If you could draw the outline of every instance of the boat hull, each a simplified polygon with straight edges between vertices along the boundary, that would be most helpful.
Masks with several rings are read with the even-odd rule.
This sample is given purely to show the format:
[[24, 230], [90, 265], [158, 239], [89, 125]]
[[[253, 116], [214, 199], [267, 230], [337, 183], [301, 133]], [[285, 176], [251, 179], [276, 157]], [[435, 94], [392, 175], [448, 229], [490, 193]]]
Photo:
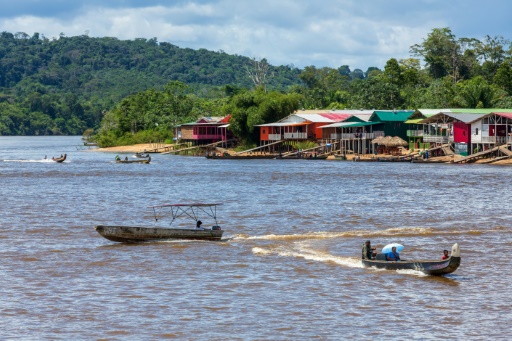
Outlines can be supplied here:
[[153, 241], [158, 241], [175, 239], [194, 240], [220, 240], [224, 231], [219, 229], [218, 230], [202, 229], [187, 229], [169, 228], [149, 227], [127, 226], [119, 226], [113, 225], [109, 226], [103, 225], [98, 225], [94, 228], [100, 235], [109, 240], [117, 242], [131, 243]]
[[64, 156], [55, 158], [54, 156], [52, 159], [52, 161], [59, 163], [61, 163], [65, 161], [67, 156], [67, 154], [64, 154]]
[[116, 163], [138, 163], [149, 164], [150, 162], [150, 160], [146, 159], [138, 159], [134, 160], [116, 160]]
[[436, 261], [402, 261], [396, 262], [381, 260], [362, 260], [363, 265], [367, 267], [375, 267], [380, 269], [393, 270], [413, 270], [422, 272], [429, 275], [445, 275], [454, 272], [459, 266], [461, 262], [461, 257], [453, 257], [453, 256], [446, 260]]

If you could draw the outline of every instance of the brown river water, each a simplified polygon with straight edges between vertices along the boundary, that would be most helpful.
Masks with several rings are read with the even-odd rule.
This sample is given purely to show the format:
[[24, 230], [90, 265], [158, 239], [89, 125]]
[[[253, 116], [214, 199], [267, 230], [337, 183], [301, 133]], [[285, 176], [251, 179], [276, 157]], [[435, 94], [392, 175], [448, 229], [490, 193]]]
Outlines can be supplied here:
[[[390, 163], [365, 163], [317, 160], [211, 160], [201, 157], [153, 155], [151, 164], [114, 164], [114, 154], [79, 149], [80, 137], [0, 137], [1, 212], [0, 217], [0, 340], [148, 340], [171, 339], [202, 340], [233, 340], [452, 339], [510, 339], [512, 317], [509, 302], [512, 291], [512, 267], [506, 258], [512, 251], [511, 166]], [[147, 206], [183, 202], [222, 202], [217, 211], [224, 234], [221, 242], [175, 241], [122, 245], [102, 238], [93, 228], [98, 224], [153, 225]], [[394, 241], [406, 245], [401, 257], [411, 259], [437, 259], [456, 242], [461, 246], [462, 264], [455, 273], [441, 277], [427, 276], [415, 271], [388, 271], [361, 267], [361, 247], [367, 238], [378, 248]], [[62, 165], [41, 159], [67, 153], [69, 158]]]

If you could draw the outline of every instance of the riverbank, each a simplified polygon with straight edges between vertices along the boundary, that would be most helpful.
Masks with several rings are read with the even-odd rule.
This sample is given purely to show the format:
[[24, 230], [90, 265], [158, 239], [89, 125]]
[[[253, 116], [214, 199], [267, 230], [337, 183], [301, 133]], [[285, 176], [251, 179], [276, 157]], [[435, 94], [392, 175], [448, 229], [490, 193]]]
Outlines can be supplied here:
[[[93, 151], [103, 152], [122, 153], [134, 153], [139, 152], [150, 151], [171, 146], [173, 144], [162, 144], [149, 143], [145, 144], [138, 144], [132, 145], [111, 147], [91, 149]], [[427, 160], [433, 163], [446, 162], [456, 161], [464, 157], [457, 155], [453, 155], [451, 156], [446, 156], [432, 157]], [[384, 154], [373, 155], [374, 154], [360, 155], [362, 161], [372, 158], [391, 158], [392, 156]], [[512, 165], [512, 159], [506, 159], [491, 163], [489, 164], [498, 165]], [[487, 163], [489, 159], [481, 159], [473, 163], [477, 164], [482, 163]], [[350, 162], [355, 156], [354, 154], [350, 154], [346, 156]], [[228, 150], [229, 153], [234, 153], [234, 150]], [[328, 159], [334, 159], [334, 156], [329, 156]], [[395, 156], [397, 158], [402, 156], [406, 156], [406, 154], [403, 155]]]
[[172, 144], [154, 143], [147, 143], [145, 144], [139, 144], [123, 146], [108, 147], [91, 149], [91, 151], [105, 152], [122, 153], [129, 153], [146, 152], [150, 152], [154, 150], [161, 149], [167, 147], [172, 146]]

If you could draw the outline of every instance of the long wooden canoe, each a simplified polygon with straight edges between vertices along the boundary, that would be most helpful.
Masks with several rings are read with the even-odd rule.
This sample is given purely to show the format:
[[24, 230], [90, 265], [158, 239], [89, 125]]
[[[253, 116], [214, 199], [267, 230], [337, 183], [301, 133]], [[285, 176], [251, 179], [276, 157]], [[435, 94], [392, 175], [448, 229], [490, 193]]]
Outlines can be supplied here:
[[410, 261], [406, 260], [398, 261], [387, 261], [380, 256], [384, 254], [378, 254], [375, 260], [371, 260], [363, 259], [362, 262], [365, 267], [375, 267], [380, 269], [393, 270], [413, 270], [422, 272], [429, 275], [445, 275], [454, 272], [459, 267], [461, 262], [460, 251], [458, 244], [454, 244], [452, 247], [452, 252], [451, 257], [445, 260], [422, 260]]

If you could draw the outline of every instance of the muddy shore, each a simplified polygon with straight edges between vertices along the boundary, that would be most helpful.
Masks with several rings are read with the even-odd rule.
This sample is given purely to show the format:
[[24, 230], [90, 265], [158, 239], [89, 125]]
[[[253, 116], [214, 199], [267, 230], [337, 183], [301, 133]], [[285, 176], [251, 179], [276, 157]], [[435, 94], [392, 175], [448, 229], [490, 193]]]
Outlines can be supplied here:
[[[132, 153], [148, 151], [154, 150], [158, 148], [162, 148], [172, 146], [172, 144], [160, 144], [148, 143], [146, 144], [137, 144], [133, 145], [121, 146], [102, 148], [91, 149], [91, 151], [101, 152], [124, 153]], [[454, 156], [447, 156], [433, 157], [429, 158], [429, 161], [436, 162], [442, 161], [446, 162], [455, 161], [463, 157], [456, 155]], [[512, 159], [507, 159], [490, 163], [496, 165], [512, 165]], [[368, 155], [368, 157], [361, 155], [362, 160], [375, 157], [384, 158], [390, 158], [390, 155], [378, 154], [380, 155]], [[477, 161], [473, 163], [486, 163], [489, 159], [482, 159]], [[350, 160], [356, 155], [347, 155], [347, 159]], [[332, 159], [335, 157], [331, 156], [327, 159]]]

